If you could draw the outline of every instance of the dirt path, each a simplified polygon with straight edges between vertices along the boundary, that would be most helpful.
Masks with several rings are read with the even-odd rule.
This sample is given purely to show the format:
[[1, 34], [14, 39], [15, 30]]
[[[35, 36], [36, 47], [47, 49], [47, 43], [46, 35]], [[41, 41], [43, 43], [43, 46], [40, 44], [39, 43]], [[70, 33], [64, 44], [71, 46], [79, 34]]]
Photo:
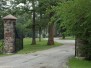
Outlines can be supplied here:
[[74, 54], [74, 45], [73, 47], [74, 43], [74, 40], [61, 40], [55, 39], [55, 41], [65, 44], [62, 46], [57, 47], [42, 51], [39, 51], [31, 54], [21, 55], [20, 54], [18, 55], [9, 56], [5, 57], [0, 57], [0, 68], [65, 68], [65, 65], [67, 61], [68, 57], [75, 55]]

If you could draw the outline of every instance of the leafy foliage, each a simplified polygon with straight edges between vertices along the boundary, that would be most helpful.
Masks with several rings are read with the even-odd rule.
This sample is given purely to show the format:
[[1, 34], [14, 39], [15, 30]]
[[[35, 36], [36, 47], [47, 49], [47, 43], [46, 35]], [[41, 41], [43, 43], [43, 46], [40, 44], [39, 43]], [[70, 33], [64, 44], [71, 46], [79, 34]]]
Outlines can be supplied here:
[[90, 5], [91, 7], [91, 2], [90, 1], [82, 0], [76, 0], [72, 1], [68, 1], [61, 4], [60, 3], [60, 7], [57, 9], [61, 11], [57, 13], [61, 14], [60, 15], [62, 20], [63, 20], [62, 25], [66, 27], [69, 31], [70, 32], [76, 35], [80, 35], [80, 33], [81, 33], [83, 37], [85, 33], [86, 35], [86, 31], [89, 30], [89, 33], [91, 28], [90, 27], [91, 23], [90, 25], [90, 19], [88, 18], [91, 18], [90, 15], [91, 17], [90, 7], [91, 9]]
[[91, 51], [91, 48], [90, 50], [91, 47], [90, 47], [91, 43], [90, 39], [91, 41], [91, 34], [90, 36], [91, 30], [91, 1], [89, 0], [90, 1], [84, 0], [70, 0], [68, 1], [67, 1], [63, 3], [60, 4], [57, 9], [61, 11], [58, 11], [58, 15], [60, 15], [63, 22], [62, 22], [61, 26], [63, 26], [67, 29], [67, 33], [68, 32], [75, 35], [77, 39], [78, 38], [79, 38], [83, 40], [84, 41], [83, 44], [84, 46], [80, 49], [83, 50], [84, 55], [87, 59], [91, 59], [91, 53], [90, 55]]

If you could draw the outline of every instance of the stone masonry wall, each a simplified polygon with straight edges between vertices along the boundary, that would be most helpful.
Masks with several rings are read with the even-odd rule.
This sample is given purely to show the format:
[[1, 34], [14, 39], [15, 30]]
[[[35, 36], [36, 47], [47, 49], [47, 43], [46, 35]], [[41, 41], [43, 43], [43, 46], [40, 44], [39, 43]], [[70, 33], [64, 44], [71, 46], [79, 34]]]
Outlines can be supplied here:
[[15, 20], [5, 20], [4, 23], [4, 53], [13, 53], [15, 50]]

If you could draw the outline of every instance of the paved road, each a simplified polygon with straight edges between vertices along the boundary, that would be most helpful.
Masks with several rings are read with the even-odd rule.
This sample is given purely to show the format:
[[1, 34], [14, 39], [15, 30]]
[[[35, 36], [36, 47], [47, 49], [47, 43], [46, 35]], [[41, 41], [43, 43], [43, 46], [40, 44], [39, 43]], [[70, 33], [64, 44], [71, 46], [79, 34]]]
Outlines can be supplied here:
[[34, 52], [36, 53], [21, 55], [23, 54], [19, 55], [21, 54], [17, 55], [15, 55], [4, 57], [0, 57], [0, 68], [65, 68], [65, 65], [67, 61], [68, 57], [75, 55], [74, 54], [74, 45], [73, 47], [74, 43], [74, 40], [63, 40], [55, 39], [55, 41], [65, 44], [62, 46], [57, 47], [42, 51]]

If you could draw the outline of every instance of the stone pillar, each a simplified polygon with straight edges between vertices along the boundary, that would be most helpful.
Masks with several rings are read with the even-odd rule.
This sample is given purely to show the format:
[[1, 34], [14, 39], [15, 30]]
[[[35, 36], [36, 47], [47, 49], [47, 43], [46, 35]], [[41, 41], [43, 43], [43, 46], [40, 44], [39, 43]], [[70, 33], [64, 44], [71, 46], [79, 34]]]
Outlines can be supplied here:
[[7, 54], [10, 54], [15, 52], [15, 28], [16, 20], [17, 18], [11, 15], [8, 15], [3, 18], [4, 22], [4, 45], [3, 52]]

